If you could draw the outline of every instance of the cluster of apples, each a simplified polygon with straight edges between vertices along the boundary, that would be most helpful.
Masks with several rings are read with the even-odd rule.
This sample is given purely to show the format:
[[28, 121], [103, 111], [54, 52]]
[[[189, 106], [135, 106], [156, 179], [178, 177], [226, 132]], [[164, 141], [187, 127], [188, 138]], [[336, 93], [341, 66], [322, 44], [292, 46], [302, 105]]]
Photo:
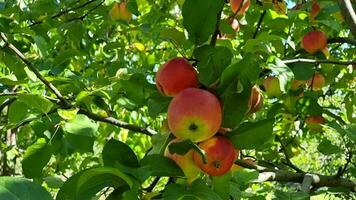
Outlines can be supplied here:
[[[213, 176], [219, 176], [224, 174], [230, 170], [239, 153], [228, 139], [221, 134], [217, 134], [221, 128], [222, 118], [222, 104], [218, 98], [212, 93], [207, 90], [199, 88], [198, 74], [194, 67], [184, 58], [173, 58], [164, 64], [158, 71], [156, 75], [156, 85], [158, 89], [163, 95], [173, 97], [169, 105], [167, 113], [167, 121], [169, 130], [176, 138], [169, 143], [165, 151], [165, 155], [175, 161], [182, 170], [190, 183], [198, 177], [201, 171]], [[184, 155], [180, 155], [176, 153], [171, 153], [168, 148], [170, 144], [180, 142], [185, 140], [189, 140], [197, 144], [205, 153], [206, 163], [200, 154], [194, 150], [190, 150]], [[249, 106], [251, 112], [257, 111], [261, 106], [262, 98], [257, 88], [253, 88]]]

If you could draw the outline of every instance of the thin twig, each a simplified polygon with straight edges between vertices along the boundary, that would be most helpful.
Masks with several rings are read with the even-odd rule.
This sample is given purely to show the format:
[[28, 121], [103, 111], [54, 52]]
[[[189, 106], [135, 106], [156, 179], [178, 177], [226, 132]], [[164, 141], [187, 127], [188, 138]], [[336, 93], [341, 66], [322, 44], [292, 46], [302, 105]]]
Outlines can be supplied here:
[[356, 64], [356, 60], [346, 61], [327, 60], [317, 60], [302, 58], [299, 58], [295, 59], [285, 60], [281, 61], [285, 64], [298, 63], [309, 63], [322, 64], [322, 63], [326, 64], [330, 64], [347, 65], [351, 65]]
[[264, 9], [259, 19], [256, 29], [254, 33], [253, 38], [254, 40], [257, 36], [257, 35], [261, 28], [262, 22], [264, 18], [264, 16], [265, 16], [267, 11], [265, 10]]
[[356, 40], [352, 38], [347, 38], [337, 37], [335, 38], [329, 38], [328, 40], [328, 44], [333, 43], [347, 43], [352, 45], [356, 45]]
[[284, 164], [290, 167], [296, 171], [297, 172], [303, 173], [303, 170], [302, 170], [296, 166], [292, 163], [288, 154], [286, 147], [283, 143], [279, 136], [277, 134], [276, 136], [276, 140], [281, 144], [281, 148], [285, 156], [286, 162], [281, 162]]
[[215, 30], [210, 42], [210, 45], [215, 46], [216, 44], [217, 38], [220, 32], [220, 25], [221, 17], [223, 9], [223, 6], [222, 8], [219, 12], [217, 16], [217, 22], [216, 20]]

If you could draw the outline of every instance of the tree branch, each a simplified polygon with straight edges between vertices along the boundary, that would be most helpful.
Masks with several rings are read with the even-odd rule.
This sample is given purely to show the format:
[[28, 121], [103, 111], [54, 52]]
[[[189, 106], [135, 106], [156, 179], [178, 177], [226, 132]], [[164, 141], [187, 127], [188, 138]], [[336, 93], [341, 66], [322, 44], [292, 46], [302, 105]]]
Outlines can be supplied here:
[[285, 156], [286, 162], [284, 162], [284, 164], [290, 167], [296, 171], [297, 172], [303, 173], [303, 170], [302, 170], [296, 166], [292, 163], [286, 149], [286, 147], [283, 143], [279, 136], [277, 134], [276, 139], [281, 145], [282, 150]]
[[[72, 11], [73, 11], [83, 8], [88, 5], [98, 0], [91, 0], [89, 1], [88, 1], [82, 4], [72, 8], [63, 10], [60, 12], [51, 16], [50, 18], [53, 19], [57, 18], [63, 15]], [[32, 26], [43, 23], [45, 21], [41, 20], [39, 21], [33, 22], [33, 23], [29, 25]]]
[[[21, 52], [13, 45], [9, 42], [4, 33], [0, 32], [0, 38], [6, 43], [6, 47], [10, 49], [17, 57], [21, 59], [30, 70], [35, 73], [36, 77], [40, 79], [42, 83], [48, 87], [56, 96], [59, 100], [60, 101], [56, 101], [56, 99], [49, 99], [55, 103], [59, 104], [61, 108], [73, 108], [74, 106], [70, 103], [61, 95], [60, 91], [41, 75], [40, 73], [33, 65], [30, 61], [26, 59], [22, 52]], [[145, 128], [133, 125], [123, 121], [110, 117], [103, 117], [89, 111], [80, 107], [76, 107], [80, 110], [77, 112], [83, 114], [96, 121], [99, 121], [109, 123], [119, 127], [127, 129], [133, 131], [145, 134], [149, 136], [150, 136], [156, 133], [152, 130], [148, 128]], [[22, 122], [20, 126], [23, 125]], [[24, 123], [28, 123], [27, 121]]]
[[342, 14], [345, 19], [346, 22], [349, 26], [352, 33], [355, 38], [356, 36], [356, 15], [354, 10], [352, 6], [352, 4], [350, 0], [339, 0], [339, 4], [340, 8]]
[[210, 42], [210, 45], [215, 46], [216, 44], [217, 38], [220, 32], [220, 25], [221, 17], [223, 9], [223, 6], [222, 8], [219, 12], [217, 16], [217, 22], [216, 20], [215, 30]]
[[331, 43], [347, 43], [352, 45], [356, 45], [356, 40], [352, 38], [345, 38], [341, 37], [338, 37], [334, 38], [329, 38], [328, 41], [329, 45]]
[[264, 17], [266, 14], [266, 10], [263, 10], [263, 11], [259, 19], [256, 29], [254, 33], [253, 38], [254, 40], [257, 36], [257, 35], [261, 28], [262, 22], [264, 18]]
[[250, 164], [242, 160], [238, 160], [234, 163], [245, 168], [258, 170], [260, 176], [253, 182], [264, 182], [269, 181], [284, 182], [288, 182], [303, 183], [304, 178], [307, 174], [312, 177], [312, 181], [311, 185], [315, 188], [326, 187], [342, 187], [350, 189], [352, 191], [356, 191], [356, 182], [354, 181], [342, 178], [338, 178], [334, 176], [328, 176], [311, 173], [296, 173], [283, 170], [278, 170], [266, 168], [255, 165]]
[[73, 18], [68, 20], [67, 22], [69, 22], [77, 20], [82, 20], [86, 17], [93, 11], [103, 4], [105, 0], [102, 0], [101, 2], [94, 7], [89, 10], [84, 14], [82, 16], [76, 17]]
[[351, 65], [356, 64], [356, 60], [346, 61], [327, 60], [317, 60], [302, 58], [298, 58], [296, 59], [285, 60], [281, 61], [285, 64], [298, 63], [308, 63], [323, 64], [321, 63], [330, 64], [347, 65]]

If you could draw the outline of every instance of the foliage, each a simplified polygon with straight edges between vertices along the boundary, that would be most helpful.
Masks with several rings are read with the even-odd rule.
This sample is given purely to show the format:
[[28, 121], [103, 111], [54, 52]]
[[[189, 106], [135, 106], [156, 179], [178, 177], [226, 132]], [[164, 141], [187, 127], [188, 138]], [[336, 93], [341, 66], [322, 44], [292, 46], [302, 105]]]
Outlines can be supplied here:
[[[127, 7], [133, 15], [131, 20], [111, 18], [110, 12], [116, 0], [73, 0], [59, 1], [37, 0], [0, 0], [0, 159], [0, 199], [116, 199], [308, 199], [312, 196], [322, 199], [329, 198], [352, 199], [355, 195], [355, 188], [345, 187], [341, 181], [355, 181], [356, 175], [355, 94], [355, 42], [336, 1], [318, 0], [321, 10], [315, 18], [310, 17], [311, 1], [286, 1], [264, 0], [253, 1], [245, 15], [237, 15], [231, 11], [229, 3], [223, 0], [127, 0]], [[220, 177], [210, 177], [203, 174], [192, 185], [187, 184], [182, 171], [173, 161], [163, 156], [164, 150], [172, 137], [161, 128], [165, 122], [167, 108], [171, 98], [162, 96], [155, 87], [155, 75], [160, 65], [174, 57], [184, 57], [193, 63], [199, 73], [201, 88], [207, 89], [220, 97], [223, 107], [223, 125], [229, 132], [225, 134], [241, 152], [240, 160], [249, 157], [257, 161], [259, 167], [247, 164], [244, 168]], [[278, 77], [282, 96], [269, 98], [264, 91], [264, 107], [254, 115], [247, 112], [251, 87], [258, 84], [263, 91], [263, 79], [269, 76]], [[318, 186], [315, 182], [311, 190], [301, 179], [290, 179], [286, 182], [278, 178], [261, 180], [266, 171], [273, 173], [278, 170], [294, 175], [306, 172], [335, 177], [339, 184]], [[329, 55], [321, 52], [309, 55], [300, 45], [303, 35], [315, 29], [327, 34]], [[324, 75], [327, 84], [321, 90], [315, 91], [305, 84], [295, 90], [291, 88], [294, 80], [311, 80], [316, 72]], [[326, 121], [319, 130], [309, 128], [305, 123], [308, 116], [323, 116]], [[174, 152], [185, 152], [198, 146], [186, 141], [172, 148]], [[235, 33], [227, 21], [230, 16], [239, 21], [239, 31]]]

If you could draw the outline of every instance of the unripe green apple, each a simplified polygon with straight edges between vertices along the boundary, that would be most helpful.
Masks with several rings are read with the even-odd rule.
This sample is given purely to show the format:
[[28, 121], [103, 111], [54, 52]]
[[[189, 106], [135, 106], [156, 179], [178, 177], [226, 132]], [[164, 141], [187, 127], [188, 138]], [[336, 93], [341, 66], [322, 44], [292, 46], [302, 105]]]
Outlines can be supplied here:
[[319, 31], [312, 31], [304, 35], [304, 36], [302, 40], [302, 46], [304, 49], [306, 51], [311, 54], [313, 54], [319, 51], [326, 51], [327, 49], [327, 38], [325, 34], [323, 32]]
[[198, 142], [203, 141], [211, 137], [217, 133], [220, 127], [222, 120], [222, 115], [221, 106], [219, 101], [216, 96], [209, 92], [208, 91], [196, 88], [187, 88], [176, 95], [172, 100], [169, 105], [167, 115], [168, 123], [169, 127], [172, 132], [176, 137], [184, 140], [189, 139], [194, 142]]
[[318, 91], [322, 89], [324, 87], [325, 83], [325, 79], [323, 75], [319, 73], [315, 73], [312, 78], [311, 78], [307, 81], [307, 85], [314, 91]]
[[156, 85], [158, 89], [163, 95], [170, 96], [174, 96], [181, 91], [188, 88], [198, 87], [199, 82], [198, 80], [198, 76], [196, 71], [190, 63], [184, 58], [173, 58], [164, 64], [158, 71], [156, 75]]
[[199, 147], [205, 152], [207, 163], [204, 163], [202, 158], [200, 154], [195, 151], [193, 153], [193, 159], [197, 166], [203, 171], [208, 174], [212, 176], [220, 176], [228, 172], [231, 168], [234, 162], [235, 158], [235, 150], [233, 146], [230, 141], [226, 138], [221, 136], [215, 136], [201, 143], [199, 143]]
[[271, 97], [277, 97], [281, 96], [282, 92], [280, 88], [280, 86], [279, 79], [276, 77], [267, 77], [263, 82], [264, 87], [268, 96]]
[[187, 181], [189, 184], [191, 183], [198, 178], [201, 171], [195, 164], [193, 158], [193, 150], [189, 150], [186, 154], [182, 155], [180, 155], [176, 153], [170, 153], [169, 149], [169, 145], [173, 143], [177, 143], [181, 141], [182, 140], [176, 139], [174, 139], [168, 144], [165, 150], [164, 155], [169, 158], [173, 160], [182, 170], [187, 179]]

